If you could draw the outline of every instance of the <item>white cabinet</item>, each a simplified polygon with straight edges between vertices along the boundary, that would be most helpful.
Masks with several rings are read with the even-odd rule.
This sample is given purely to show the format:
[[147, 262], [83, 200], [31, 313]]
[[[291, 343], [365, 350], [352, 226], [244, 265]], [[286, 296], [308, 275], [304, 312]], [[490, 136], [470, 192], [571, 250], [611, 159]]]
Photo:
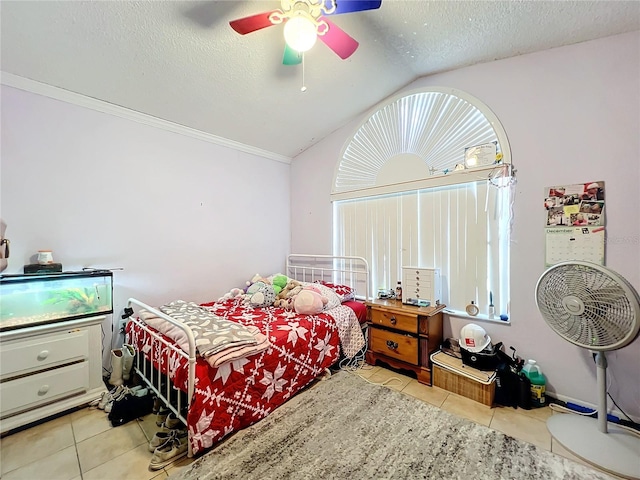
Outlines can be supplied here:
[[102, 355], [101, 324], [105, 316], [98, 316], [18, 329], [0, 333], [0, 432], [3, 433], [24, 425], [90, 402], [106, 390], [102, 377]]
[[442, 300], [441, 293], [441, 281], [439, 269], [435, 269], [415, 267], [403, 267], [402, 286], [402, 303], [422, 306], [425, 302], [429, 302], [429, 305], [433, 307]]

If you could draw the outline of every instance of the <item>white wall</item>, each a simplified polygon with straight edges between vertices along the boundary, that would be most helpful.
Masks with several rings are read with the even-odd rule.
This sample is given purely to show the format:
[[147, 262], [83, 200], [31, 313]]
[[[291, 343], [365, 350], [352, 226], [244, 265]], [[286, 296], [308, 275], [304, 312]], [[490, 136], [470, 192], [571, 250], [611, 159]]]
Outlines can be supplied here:
[[[536, 281], [544, 270], [544, 188], [556, 184], [572, 184], [595, 180], [605, 180], [607, 223], [606, 265], [626, 277], [636, 289], [640, 290], [640, 202], [638, 198], [640, 174], [640, 32], [627, 34], [470, 67], [419, 79], [405, 90], [431, 86], [449, 87], [464, 91], [479, 99], [496, 113], [508, 135], [518, 179], [512, 249], [512, 273], [511, 324], [482, 323], [493, 339], [515, 347], [520, 355], [538, 360], [547, 376], [549, 390], [587, 404], [597, 404], [595, 368], [589, 352], [571, 345], [553, 333], [537, 311], [533, 294]], [[329, 197], [335, 168], [343, 146], [367, 114], [363, 115], [294, 159], [292, 166], [292, 251], [331, 252], [331, 205]], [[608, 355], [609, 393], [628, 414], [640, 419], [640, 338], [630, 345]], [[459, 330], [468, 321], [458, 318], [446, 318], [444, 335], [458, 337]]]
[[[11, 241], [11, 253], [6, 273], [21, 273], [24, 264], [34, 262], [37, 249], [52, 249], [55, 261], [62, 262], [64, 270], [76, 270], [84, 267], [125, 268], [114, 272], [114, 321], [118, 320], [128, 298], [135, 297], [154, 306], [177, 299], [200, 302], [215, 300], [233, 286], [241, 286], [257, 272], [266, 275], [283, 270], [285, 257], [290, 247], [290, 213], [289, 164], [278, 162], [6, 86], [2, 86], [1, 218], [7, 224], [6, 235]], [[109, 318], [104, 326], [107, 357], [111, 339]]]

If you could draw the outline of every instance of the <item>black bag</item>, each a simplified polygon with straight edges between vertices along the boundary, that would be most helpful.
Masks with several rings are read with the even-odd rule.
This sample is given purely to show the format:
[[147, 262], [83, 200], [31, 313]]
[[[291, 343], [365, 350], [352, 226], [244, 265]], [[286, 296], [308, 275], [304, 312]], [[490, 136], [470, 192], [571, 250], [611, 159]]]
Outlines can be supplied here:
[[510, 357], [501, 350], [497, 351], [498, 360], [499, 364], [496, 370], [496, 384], [494, 404], [516, 408], [531, 409], [530, 381], [523, 375], [520, 372], [522, 365], [522, 359], [515, 357], [515, 349], [511, 347], [514, 352], [514, 358]]
[[502, 346], [502, 342], [495, 345], [491, 345], [479, 352], [471, 352], [463, 347], [460, 348], [463, 364], [470, 366], [479, 370], [488, 371], [496, 370], [500, 362], [500, 358], [498, 354]]
[[515, 408], [518, 406], [519, 396], [519, 375], [513, 371], [509, 364], [503, 362], [498, 367], [496, 373], [496, 384], [494, 400], [494, 404]]
[[141, 397], [130, 393], [125, 394], [124, 397], [114, 402], [108, 417], [113, 427], [122, 425], [130, 421], [144, 416], [152, 412], [154, 399], [150, 392]]

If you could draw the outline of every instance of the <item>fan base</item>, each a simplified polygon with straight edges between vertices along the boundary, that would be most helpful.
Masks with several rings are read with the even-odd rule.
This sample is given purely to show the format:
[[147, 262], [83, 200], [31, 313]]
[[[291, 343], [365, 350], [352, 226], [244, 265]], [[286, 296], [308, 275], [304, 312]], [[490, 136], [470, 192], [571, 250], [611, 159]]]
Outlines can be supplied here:
[[583, 460], [601, 469], [622, 477], [633, 479], [640, 479], [640, 436], [614, 424], [608, 423], [608, 433], [601, 432], [598, 427], [598, 421], [593, 418], [571, 414], [555, 414], [547, 420], [547, 427], [552, 436], [567, 449]]

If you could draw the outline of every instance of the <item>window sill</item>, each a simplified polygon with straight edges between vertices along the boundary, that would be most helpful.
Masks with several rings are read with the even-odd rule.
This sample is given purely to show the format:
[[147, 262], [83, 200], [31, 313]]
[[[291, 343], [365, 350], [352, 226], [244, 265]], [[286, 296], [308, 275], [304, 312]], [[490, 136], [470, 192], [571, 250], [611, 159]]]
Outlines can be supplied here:
[[453, 310], [446, 308], [443, 311], [443, 313], [460, 318], [468, 320], [475, 320], [499, 324], [510, 325], [511, 322], [510, 319], [505, 320], [501, 320], [499, 316], [495, 316], [492, 318], [485, 314], [479, 314], [475, 316], [472, 316], [462, 311]]

